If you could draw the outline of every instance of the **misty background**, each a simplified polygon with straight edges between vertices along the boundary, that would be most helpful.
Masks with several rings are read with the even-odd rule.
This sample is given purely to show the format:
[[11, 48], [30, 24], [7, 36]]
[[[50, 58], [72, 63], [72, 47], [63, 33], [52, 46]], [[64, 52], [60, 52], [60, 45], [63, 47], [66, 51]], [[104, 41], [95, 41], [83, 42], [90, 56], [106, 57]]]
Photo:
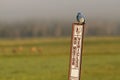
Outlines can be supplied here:
[[118, 0], [73, 0], [0, 0], [0, 37], [3, 38], [17, 38], [36, 37], [54, 37], [69, 36], [71, 35], [71, 31], [72, 23], [76, 22], [76, 14], [80, 11], [85, 15], [86, 19], [86, 36], [119, 36], [120, 34], [120, 1]]

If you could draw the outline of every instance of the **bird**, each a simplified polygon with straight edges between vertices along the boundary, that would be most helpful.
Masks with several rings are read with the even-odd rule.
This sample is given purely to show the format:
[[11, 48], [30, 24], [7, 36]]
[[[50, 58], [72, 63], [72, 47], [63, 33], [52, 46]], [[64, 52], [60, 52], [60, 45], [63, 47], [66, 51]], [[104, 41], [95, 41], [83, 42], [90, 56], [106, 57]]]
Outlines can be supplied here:
[[85, 17], [81, 14], [83, 13], [79, 12], [78, 13], [76, 17], [77, 20], [79, 24], [85, 24]]

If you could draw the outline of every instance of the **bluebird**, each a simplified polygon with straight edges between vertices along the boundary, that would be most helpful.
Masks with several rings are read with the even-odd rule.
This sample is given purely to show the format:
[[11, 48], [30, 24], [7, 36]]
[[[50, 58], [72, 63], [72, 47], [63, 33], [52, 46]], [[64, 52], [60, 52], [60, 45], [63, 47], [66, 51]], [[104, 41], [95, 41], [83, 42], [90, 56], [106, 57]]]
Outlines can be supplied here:
[[85, 19], [83, 15], [79, 12], [76, 17], [76, 18], [80, 25], [81, 24], [85, 24]]

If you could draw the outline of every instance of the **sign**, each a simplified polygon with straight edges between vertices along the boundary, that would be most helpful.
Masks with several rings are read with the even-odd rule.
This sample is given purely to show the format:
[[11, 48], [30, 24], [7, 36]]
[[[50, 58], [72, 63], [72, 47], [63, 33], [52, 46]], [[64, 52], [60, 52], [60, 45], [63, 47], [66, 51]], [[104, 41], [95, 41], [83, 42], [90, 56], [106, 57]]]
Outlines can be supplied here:
[[80, 80], [81, 75], [80, 77], [81, 69], [82, 55], [83, 41], [84, 26], [85, 25], [82, 25], [78, 23], [73, 23], [72, 30], [72, 37], [71, 44], [71, 48], [70, 55], [71, 53], [70, 60], [70, 65], [69, 76], [69, 80]]

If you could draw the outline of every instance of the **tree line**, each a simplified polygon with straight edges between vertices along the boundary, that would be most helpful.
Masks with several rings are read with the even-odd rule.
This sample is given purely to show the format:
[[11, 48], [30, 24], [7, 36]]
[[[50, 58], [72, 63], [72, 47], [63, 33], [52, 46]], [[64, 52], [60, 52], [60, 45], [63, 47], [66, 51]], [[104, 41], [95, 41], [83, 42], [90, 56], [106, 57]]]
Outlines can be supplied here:
[[[0, 26], [0, 38], [19, 38], [36, 37], [55, 37], [70, 36], [71, 34], [71, 30], [72, 22], [66, 21], [23, 21], [25, 22], [21, 22], [7, 23], [2, 23], [1, 21]], [[85, 33], [86, 31], [85, 35], [88, 36], [109, 36], [107, 35], [112, 36], [110, 35], [115, 36], [119, 36], [120, 34], [120, 24], [119, 22], [115, 23], [116, 22], [110, 22], [98, 21], [92, 20], [94, 21], [90, 21], [86, 24]]]

